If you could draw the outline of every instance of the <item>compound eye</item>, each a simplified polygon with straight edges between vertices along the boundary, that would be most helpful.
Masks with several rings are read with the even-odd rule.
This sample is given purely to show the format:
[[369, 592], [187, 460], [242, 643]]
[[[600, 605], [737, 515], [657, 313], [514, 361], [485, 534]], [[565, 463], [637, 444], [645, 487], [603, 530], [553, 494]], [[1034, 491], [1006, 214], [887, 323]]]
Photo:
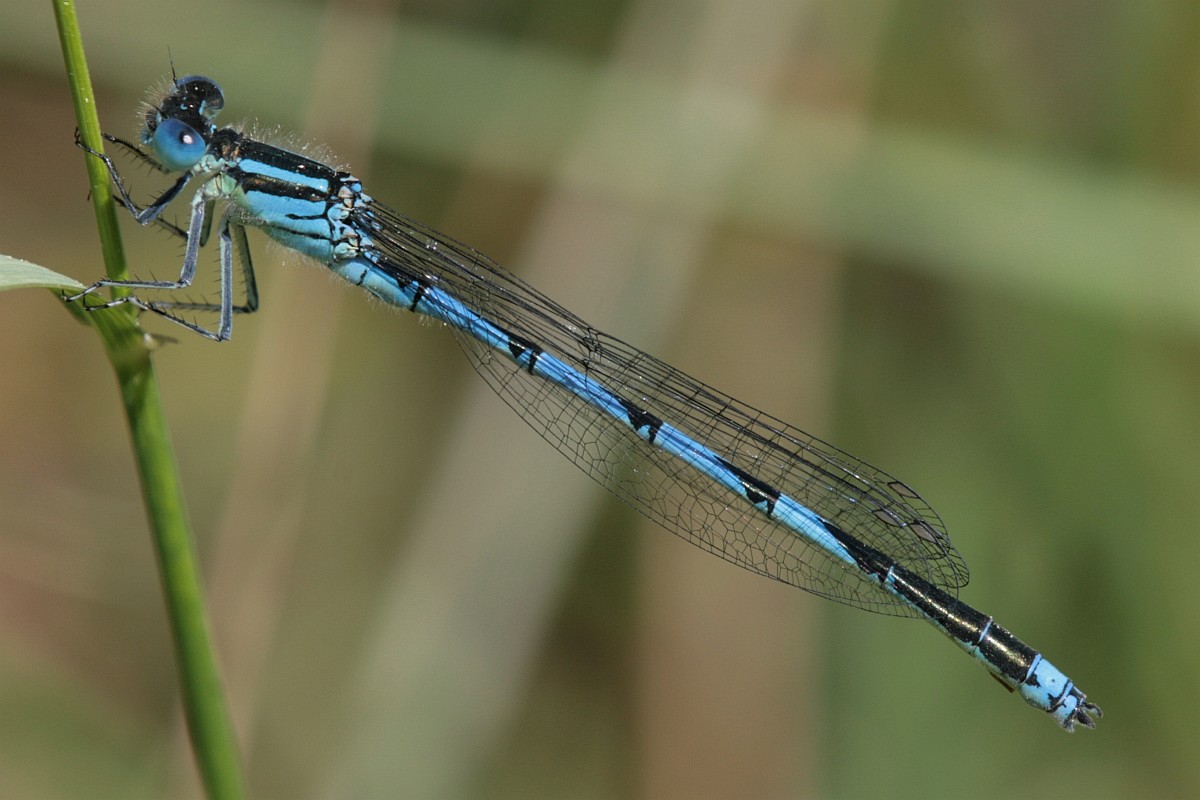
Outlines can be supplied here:
[[207, 149], [207, 142], [194, 128], [177, 119], [169, 118], [160, 121], [153, 133], [152, 146], [162, 165], [171, 171], [182, 171], [192, 168], [201, 158]]

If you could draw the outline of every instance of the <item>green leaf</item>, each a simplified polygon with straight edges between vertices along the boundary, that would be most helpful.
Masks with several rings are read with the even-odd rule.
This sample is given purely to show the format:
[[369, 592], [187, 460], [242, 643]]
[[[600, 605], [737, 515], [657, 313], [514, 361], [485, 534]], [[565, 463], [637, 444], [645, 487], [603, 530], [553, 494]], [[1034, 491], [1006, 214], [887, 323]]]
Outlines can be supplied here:
[[23, 260], [0, 254], [0, 291], [13, 289], [32, 288], [40, 288], [63, 289], [77, 291], [85, 288], [78, 281], [35, 264]]

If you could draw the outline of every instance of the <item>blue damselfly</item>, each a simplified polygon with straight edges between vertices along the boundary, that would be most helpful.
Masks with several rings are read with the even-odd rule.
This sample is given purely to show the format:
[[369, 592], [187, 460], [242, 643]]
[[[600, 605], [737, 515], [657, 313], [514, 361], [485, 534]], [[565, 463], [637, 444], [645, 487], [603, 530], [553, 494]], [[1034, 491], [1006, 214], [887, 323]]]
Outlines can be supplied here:
[[[72, 301], [108, 286], [171, 291], [189, 287], [215, 218], [220, 262], [220, 301], [215, 304], [123, 296], [88, 308], [133, 304], [219, 342], [230, 337], [234, 313], [255, 311], [258, 298], [245, 228], [254, 227], [384, 301], [448, 324], [475, 369], [522, 419], [580, 468], [631, 506], [692, 543], [742, 567], [834, 600], [875, 612], [923, 618], [982, 663], [1000, 682], [1071, 732], [1077, 723], [1091, 728], [1102, 712], [1055, 666], [984, 614], [956, 599], [969, 574], [938, 516], [908, 485], [847, 453], [706, 385], [630, 345], [595, 328], [477, 252], [373, 200], [351, 174], [212, 122], [225, 103], [217, 83], [203, 76], [185, 76], [147, 107], [139, 145], [108, 137], [177, 180], [145, 209], [134, 204], [112, 161], [103, 155], [120, 200], [142, 225], [159, 221], [164, 208], [195, 180], [200, 185], [191, 198], [183, 268], [177, 281], [97, 281]], [[179, 313], [215, 311], [218, 325], [211, 331]], [[244, 274], [245, 300], [234, 305], [234, 260]]]

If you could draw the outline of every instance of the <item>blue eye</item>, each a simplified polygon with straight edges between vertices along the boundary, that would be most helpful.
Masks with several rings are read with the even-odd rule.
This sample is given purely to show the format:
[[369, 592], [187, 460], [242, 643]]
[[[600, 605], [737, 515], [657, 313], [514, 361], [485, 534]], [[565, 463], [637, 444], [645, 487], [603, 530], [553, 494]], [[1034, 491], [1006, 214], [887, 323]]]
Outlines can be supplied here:
[[194, 128], [177, 119], [168, 118], [162, 120], [153, 133], [152, 146], [162, 165], [171, 171], [181, 171], [189, 169], [197, 163], [207, 150], [207, 142]]

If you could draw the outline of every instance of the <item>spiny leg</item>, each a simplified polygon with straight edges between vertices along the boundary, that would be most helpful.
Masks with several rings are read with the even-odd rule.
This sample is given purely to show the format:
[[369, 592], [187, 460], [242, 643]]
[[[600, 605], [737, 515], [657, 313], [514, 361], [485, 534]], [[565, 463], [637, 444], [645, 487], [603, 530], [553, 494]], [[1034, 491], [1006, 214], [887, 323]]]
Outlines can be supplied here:
[[[158, 301], [139, 305], [189, 329], [216, 341], [223, 341], [230, 338], [233, 313], [254, 313], [259, 308], [259, 299], [253, 266], [244, 225], [230, 221], [227, 211], [218, 223], [218, 240], [221, 264], [220, 279], [220, 304], [186, 301]], [[181, 309], [208, 312], [219, 313], [218, 327], [215, 333], [167, 311], [167, 309]], [[246, 299], [242, 305], [233, 305], [233, 274], [232, 263], [235, 258], [240, 262]]]
[[[76, 138], [77, 145], [91, 155], [99, 159], [104, 163], [116, 190], [119, 201], [134, 217], [141, 224], [147, 224], [157, 219], [167, 205], [176, 198], [193, 175], [190, 170], [185, 172], [153, 202], [144, 208], [139, 208], [129, 195], [120, 174], [111, 158], [105, 154], [92, 149], [81, 142], [77, 131]], [[163, 171], [163, 167], [156, 161], [128, 142], [113, 137], [109, 140], [125, 147], [158, 170]]]

